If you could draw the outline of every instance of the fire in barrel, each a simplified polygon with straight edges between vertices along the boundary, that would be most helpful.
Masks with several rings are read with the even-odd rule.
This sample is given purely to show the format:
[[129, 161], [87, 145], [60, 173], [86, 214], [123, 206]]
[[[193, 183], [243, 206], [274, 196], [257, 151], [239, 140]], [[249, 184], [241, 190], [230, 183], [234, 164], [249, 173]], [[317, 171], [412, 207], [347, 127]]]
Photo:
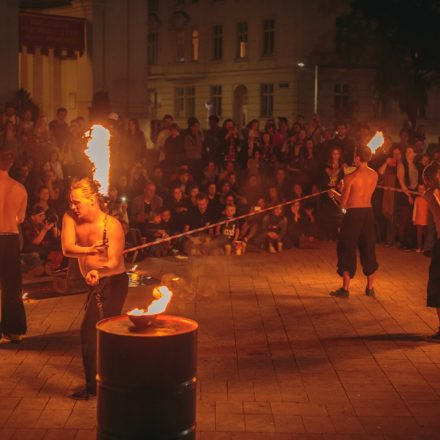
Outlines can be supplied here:
[[195, 439], [196, 380], [196, 356], [198, 323], [186, 318], [163, 314], [172, 296], [172, 292], [164, 285], [153, 289], [154, 300], [147, 309], [134, 309], [124, 316], [105, 319], [97, 324], [98, 338], [98, 439], [149, 439], [153, 440], [180, 439]]

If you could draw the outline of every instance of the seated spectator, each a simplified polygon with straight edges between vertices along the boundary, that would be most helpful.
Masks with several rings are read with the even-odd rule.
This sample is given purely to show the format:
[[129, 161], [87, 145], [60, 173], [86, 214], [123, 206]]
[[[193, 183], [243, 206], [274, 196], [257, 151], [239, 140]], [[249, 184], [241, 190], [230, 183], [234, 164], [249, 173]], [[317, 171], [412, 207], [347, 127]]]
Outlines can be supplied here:
[[231, 204], [227, 205], [224, 211], [224, 215], [220, 217], [219, 221], [226, 221], [227, 222], [220, 225], [216, 226], [215, 233], [215, 238], [212, 246], [213, 250], [220, 248], [227, 256], [231, 255], [232, 250], [239, 237], [240, 230], [239, 226], [238, 221], [227, 221], [234, 218], [236, 214], [236, 209], [235, 205]]
[[49, 161], [45, 163], [44, 169], [48, 170], [52, 170], [56, 176], [58, 181], [63, 181], [64, 177], [63, 168], [59, 151], [57, 148], [53, 148], [50, 153]]
[[143, 167], [141, 163], [136, 163], [132, 169], [130, 175], [129, 187], [129, 191], [132, 197], [136, 197], [142, 193], [148, 180], [147, 173], [146, 169]]
[[152, 171], [151, 180], [156, 186], [156, 191], [157, 195], [161, 197], [164, 200], [168, 197], [169, 193], [169, 189], [165, 183], [165, 180], [163, 171], [161, 167], [162, 166], [155, 166]]
[[290, 212], [287, 218], [287, 227], [286, 234], [284, 238], [284, 244], [286, 248], [299, 247], [300, 248], [306, 237], [306, 233], [308, 230], [308, 226], [310, 219], [305, 211], [301, 206], [299, 202], [297, 202], [290, 205]]
[[218, 171], [214, 161], [209, 161], [203, 171], [201, 182], [202, 187], [205, 187], [211, 183], [216, 183], [217, 181], [218, 175]]
[[155, 184], [151, 182], [147, 182], [144, 187], [144, 194], [138, 196], [134, 198], [131, 204], [131, 217], [130, 221], [133, 226], [134, 227], [140, 230], [143, 237], [146, 230], [146, 224], [157, 215], [158, 215], [162, 207], [163, 203], [162, 199], [155, 194], [156, 188]]
[[177, 224], [182, 224], [185, 216], [188, 210], [187, 198], [183, 196], [182, 190], [180, 186], [175, 186], [177, 187], [172, 188], [171, 195], [166, 202], [165, 205], [170, 211], [172, 215], [176, 220]]
[[38, 254], [42, 261], [46, 262], [51, 251], [60, 251], [60, 231], [57, 225], [57, 220], [54, 218], [47, 218], [44, 209], [39, 206], [35, 206], [30, 212], [28, 217], [23, 225], [23, 236], [24, 240], [23, 253], [30, 253], [34, 252]]
[[[240, 238], [243, 244], [243, 254], [246, 250], [248, 242], [252, 244], [258, 245], [258, 238], [261, 232], [262, 226], [262, 221], [264, 216], [261, 214], [257, 214], [247, 218], [244, 222], [241, 229]], [[260, 197], [253, 206], [252, 205], [249, 211], [251, 213], [257, 213], [266, 208], [264, 197]]]
[[217, 185], [214, 183], [212, 183], [207, 186], [207, 195], [209, 208], [215, 217], [219, 216], [221, 211], [221, 206], [217, 192]]
[[[208, 200], [206, 194], [199, 194], [197, 198], [197, 207], [194, 208], [188, 211], [187, 220], [184, 229], [185, 232], [191, 230], [197, 229], [209, 225], [213, 222], [212, 214], [208, 208]], [[193, 256], [198, 255], [208, 254], [211, 240], [212, 230], [207, 230], [202, 232], [190, 235], [185, 238], [183, 245], [185, 254]]]
[[271, 253], [281, 252], [283, 249], [283, 241], [286, 234], [287, 228], [287, 219], [283, 212], [282, 207], [276, 207], [269, 213], [264, 216], [262, 223], [262, 242], [263, 248], [267, 250]]
[[118, 197], [118, 189], [114, 186], [110, 186], [109, 190], [108, 213], [119, 220], [123, 228], [126, 235], [129, 229], [128, 204], [125, 197]]
[[[190, 189], [189, 193], [189, 197], [185, 198], [186, 208], [187, 206], [187, 211], [197, 206], [197, 196], [199, 195], [200, 191], [199, 187], [195, 185], [193, 185]], [[209, 198], [208, 201], [209, 203]]]

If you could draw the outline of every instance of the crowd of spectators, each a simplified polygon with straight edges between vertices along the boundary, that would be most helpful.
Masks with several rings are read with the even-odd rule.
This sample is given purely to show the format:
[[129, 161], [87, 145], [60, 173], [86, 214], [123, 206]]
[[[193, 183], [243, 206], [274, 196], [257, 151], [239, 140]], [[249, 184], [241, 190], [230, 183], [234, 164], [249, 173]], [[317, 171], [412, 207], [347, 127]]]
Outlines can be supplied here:
[[[244, 127], [238, 127], [232, 119], [225, 119], [222, 124], [216, 115], [209, 117], [209, 129], [202, 130], [200, 122], [192, 116], [184, 128], [178, 126], [171, 115], [165, 115], [154, 141], [157, 160], [151, 160], [144, 134], [135, 119], [125, 120], [113, 112], [103, 124], [111, 130], [111, 182], [107, 204], [108, 212], [120, 219], [125, 231], [127, 247], [156, 240], [225, 220], [222, 224], [202, 232], [159, 244], [135, 255], [139, 259], [149, 255], [158, 256], [174, 255], [179, 258], [204, 254], [240, 254], [251, 248], [276, 253], [292, 247], [317, 248], [322, 240], [336, 240], [342, 215], [341, 210], [326, 193], [238, 221], [234, 220], [235, 216], [253, 212], [310, 194], [332, 189], [340, 189], [344, 175], [352, 171], [356, 145], [366, 144], [373, 134], [368, 126], [351, 128], [341, 121], [333, 127], [322, 127], [318, 115], [313, 115], [308, 122], [299, 114], [293, 122], [281, 117], [264, 121], [253, 120]], [[30, 109], [18, 114], [13, 104], [7, 104], [0, 118], [0, 147], [14, 150], [16, 159], [10, 174], [25, 186], [28, 193], [28, 216], [22, 228], [23, 267], [34, 274], [53, 271], [63, 264], [60, 248], [61, 217], [69, 207], [68, 190], [72, 179], [91, 175], [91, 164], [84, 153], [88, 123], [82, 116], [68, 122], [66, 108], [58, 109], [55, 119], [50, 122], [42, 115], [34, 120]], [[429, 253], [431, 244], [429, 213], [423, 197], [422, 168], [432, 161], [440, 159], [440, 146], [427, 144], [423, 125], [414, 129], [406, 122], [396, 143], [386, 136], [384, 145], [376, 151], [370, 165], [378, 171], [381, 185], [401, 189], [400, 193], [377, 189], [373, 201], [376, 219], [378, 241], [386, 245]]]

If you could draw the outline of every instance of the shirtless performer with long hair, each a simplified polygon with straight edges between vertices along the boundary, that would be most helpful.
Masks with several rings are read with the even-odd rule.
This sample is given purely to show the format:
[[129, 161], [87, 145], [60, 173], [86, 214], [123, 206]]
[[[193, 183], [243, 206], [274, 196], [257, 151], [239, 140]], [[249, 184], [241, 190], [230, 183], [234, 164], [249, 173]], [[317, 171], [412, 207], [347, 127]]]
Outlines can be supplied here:
[[85, 388], [73, 393], [70, 398], [85, 400], [96, 394], [96, 323], [103, 318], [120, 314], [128, 291], [128, 278], [126, 273], [122, 251], [125, 243], [123, 228], [117, 219], [109, 215], [101, 209], [97, 185], [90, 179], [86, 178], [73, 183], [70, 194], [70, 202], [71, 210], [64, 215], [62, 227], [62, 245], [64, 256], [78, 258], [80, 270], [90, 288], [85, 308], [85, 312], [81, 327], [81, 337], [82, 353], [86, 384]]
[[348, 297], [350, 281], [354, 276], [356, 271], [356, 249], [359, 249], [361, 265], [367, 278], [365, 293], [368, 297], [376, 295], [373, 286], [374, 274], [378, 268], [375, 252], [375, 244], [376, 240], [374, 215], [371, 203], [371, 199], [377, 184], [378, 178], [376, 171], [368, 167], [368, 162], [371, 158], [372, 153], [369, 147], [361, 146], [356, 149], [355, 158], [355, 165], [357, 169], [352, 173], [345, 176], [342, 194], [338, 193], [334, 190], [330, 190], [329, 195], [339, 200], [342, 209], [346, 212], [343, 219], [337, 245], [337, 254], [338, 258], [337, 271], [342, 278], [342, 287], [329, 294], [337, 297]]

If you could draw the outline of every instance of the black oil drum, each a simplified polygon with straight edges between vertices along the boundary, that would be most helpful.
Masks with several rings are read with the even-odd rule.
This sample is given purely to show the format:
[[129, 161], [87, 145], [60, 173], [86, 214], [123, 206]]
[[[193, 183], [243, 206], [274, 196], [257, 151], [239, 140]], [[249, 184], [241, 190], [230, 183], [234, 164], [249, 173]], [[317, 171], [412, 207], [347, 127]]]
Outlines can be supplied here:
[[168, 315], [159, 315], [153, 324], [142, 330], [136, 330], [127, 316], [114, 317], [102, 320], [97, 324], [98, 340], [98, 399], [97, 404], [98, 440], [195, 440], [196, 400], [196, 357], [198, 324], [194, 321], [186, 318]]

